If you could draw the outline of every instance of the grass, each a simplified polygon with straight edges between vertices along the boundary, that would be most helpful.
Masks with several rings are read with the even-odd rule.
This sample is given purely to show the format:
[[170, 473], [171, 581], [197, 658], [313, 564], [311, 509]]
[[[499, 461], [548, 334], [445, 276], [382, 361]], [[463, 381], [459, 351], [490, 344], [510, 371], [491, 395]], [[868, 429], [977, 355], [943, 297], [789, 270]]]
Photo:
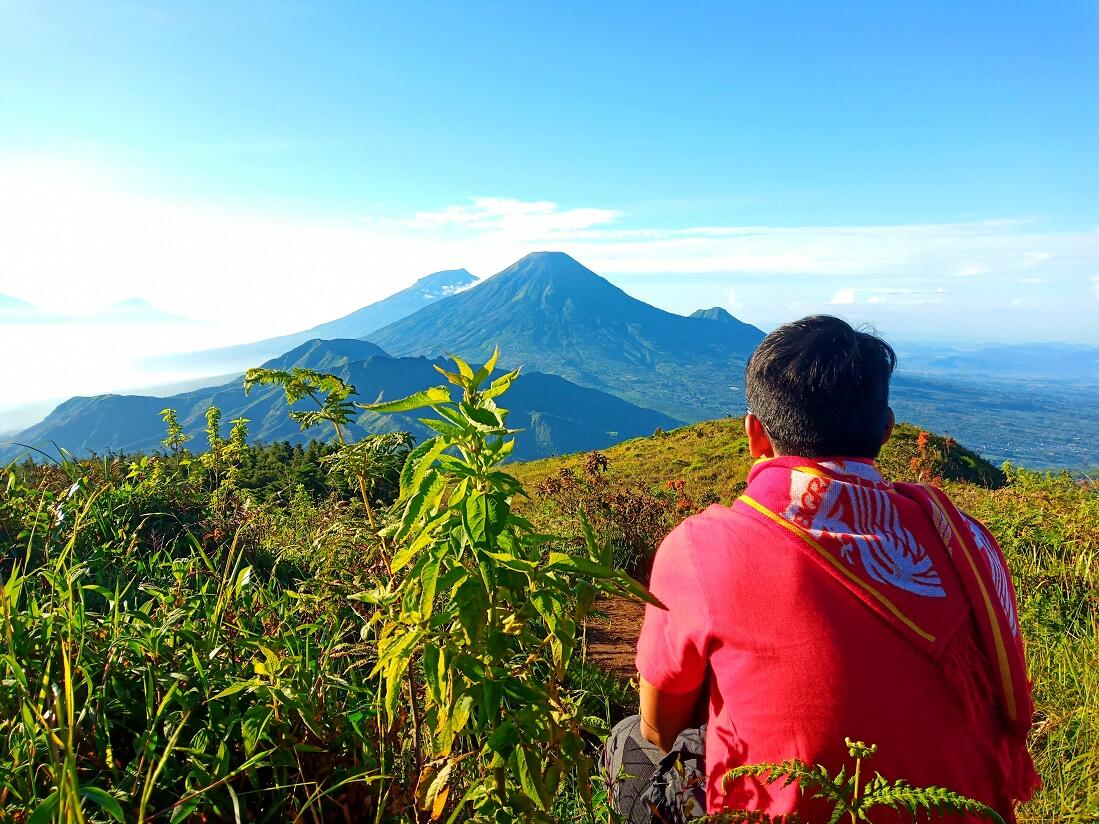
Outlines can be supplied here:
[[[264, 504], [241, 490], [213, 489], [176, 457], [130, 463], [114, 460], [0, 471], [0, 745], [0, 821], [229, 821], [418, 820], [409, 810], [414, 792], [405, 715], [388, 724], [381, 713], [370, 605], [349, 597], [376, 584], [381, 574], [363, 507], [346, 498], [317, 499], [299, 489]], [[1004, 474], [944, 439], [931, 438], [921, 453], [918, 430], [902, 426], [881, 460], [888, 474], [905, 479], [925, 470], [940, 476], [951, 495], [996, 532], [1015, 574], [1039, 714], [1030, 742], [1046, 787], [1021, 813], [1022, 821], [1098, 821], [1099, 800], [1099, 491], [1069, 478], [1010, 469]], [[736, 421], [713, 421], [620, 444], [609, 450], [598, 493], [607, 501], [605, 530], [642, 508], [646, 519], [633, 551], [650, 552], [675, 519], [713, 501], [728, 503], [741, 491], [751, 460]], [[631, 687], [586, 664], [580, 654], [569, 672], [569, 691], [598, 730], [633, 708]], [[537, 489], [566, 468], [586, 479], [590, 456], [578, 455], [510, 467], [532, 494], [523, 513], [562, 532], [580, 533], [575, 517]], [[551, 810], [557, 821], [589, 819], [576, 778], [567, 776]], [[594, 820], [610, 820], [596, 787]]]

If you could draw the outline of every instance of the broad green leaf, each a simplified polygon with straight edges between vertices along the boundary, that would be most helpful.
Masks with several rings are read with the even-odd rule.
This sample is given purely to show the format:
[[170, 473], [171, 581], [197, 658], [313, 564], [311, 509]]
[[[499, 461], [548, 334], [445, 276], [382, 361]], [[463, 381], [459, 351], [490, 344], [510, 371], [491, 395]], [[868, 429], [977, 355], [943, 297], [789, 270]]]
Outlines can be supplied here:
[[446, 511], [426, 524], [420, 534], [409, 544], [398, 551], [391, 560], [391, 566], [392, 572], [397, 573], [413, 559], [416, 555], [437, 538], [436, 531], [450, 516]]
[[394, 662], [386, 670], [384, 705], [387, 718], [392, 722], [396, 715], [396, 706], [400, 698], [402, 677], [406, 669], [400, 662]]
[[430, 418], [418, 418], [420, 422], [431, 429], [439, 433], [445, 437], [455, 441], [463, 439], [466, 433], [461, 427], [446, 421]]
[[481, 393], [481, 397], [487, 399], [495, 398], [504, 393], [509, 389], [512, 383], [520, 375], [520, 370], [517, 369], [494, 380], [486, 390]]
[[465, 528], [472, 542], [479, 545], [485, 544], [488, 538], [487, 523], [489, 516], [487, 499], [484, 493], [479, 491], [473, 493], [466, 499], [463, 514], [463, 520]]
[[482, 635], [486, 624], [486, 612], [488, 604], [481, 581], [477, 578], [471, 576], [460, 585], [455, 596], [459, 614], [459, 619], [470, 643], [475, 644]]
[[373, 605], [382, 605], [392, 602], [398, 596], [386, 586], [380, 585], [372, 589], [353, 594], [348, 596], [349, 600], [361, 602]]
[[439, 646], [432, 644], [424, 647], [422, 654], [422, 663], [424, 671], [426, 689], [429, 702], [438, 705], [442, 703], [443, 680], [440, 672], [442, 655]]
[[476, 406], [462, 402], [459, 407], [476, 429], [489, 433], [496, 432], [504, 428], [503, 420], [491, 409]]
[[433, 557], [426, 563], [420, 573], [421, 593], [419, 612], [422, 620], [428, 620], [432, 614], [439, 571], [440, 557]]
[[621, 570], [617, 570], [615, 578], [616, 582], [629, 593], [633, 595], [646, 603], [651, 604], [661, 609], [668, 609], [662, 602], [645, 587]]
[[582, 507], [579, 514], [585, 540], [585, 544], [591, 560], [609, 568], [612, 562], [613, 552], [610, 541], [599, 543]]
[[584, 575], [599, 579], [612, 578], [616, 577], [616, 571], [586, 558], [579, 557], [559, 552], [550, 552], [548, 569], [580, 573]]
[[474, 373], [471, 367], [462, 359], [452, 354], [450, 356], [463, 378], [465, 378], [467, 382], [471, 381], [474, 376]]
[[53, 820], [54, 811], [58, 808], [60, 801], [60, 791], [56, 790], [40, 803], [26, 820], [27, 824], [50, 824]]
[[542, 772], [543, 766], [539, 755], [526, 746], [520, 746], [517, 751], [517, 765], [520, 784], [525, 794], [532, 799], [542, 811], [547, 811], [552, 803], [545, 786]]
[[120, 804], [116, 799], [103, 789], [93, 786], [85, 785], [81, 785], [79, 789], [79, 794], [83, 797], [90, 800], [107, 813], [115, 820], [121, 822], [125, 821], [123, 810]]
[[494, 370], [499, 357], [499, 347], [497, 344], [494, 348], [493, 353], [488, 360], [477, 372], [473, 377], [471, 382], [474, 388], [478, 387], [486, 379], [490, 376]]
[[412, 493], [413, 479], [422, 459], [434, 447], [435, 439], [431, 438], [423, 441], [414, 448], [407, 456], [400, 475], [400, 499], [404, 500]]
[[453, 746], [454, 739], [464, 731], [469, 719], [472, 706], [472, 698], [468, 695], [462, 695], [450, 709], [450, 713], [441, 715], [438, 733], [438, 755], [449, 755]]
[[482, 697], [484, 713], [482, 723], [486, 723], [496, 718], [499, 714], [502, 703], [503, 689], [499, 681], [493, 678], [485, 678], [482, 682]]
[[537, 562], [519, 558], [508, 553], [498, 552], [485, 552], [484, 554], [493, 559], [496, 563], [505, 568], [524, 573], [529, 573], [537, 571], [541, 565]]
[[520, 734], [514, 723], [510, 720], [504, 720], [490, 735], [485, 745], [488, 750], [507, 756], [511, 755], [513, 748], [520, 742]]
[[448, 371], [436, 364], [433, 364], [434, 369], [441, 374], [445, 376], [450, 383], [461, 388], [465, 388], [465, 382], [460, 374], [454, 373]]
[[272, 716], [272, 711], [269, 707], [262, 705], [256, 705], [251, 707], [246, 711], [241, 723], [242, 736], [246, 757], [251, 757], [254, 753], [260, 740], [263, 736], [265, 727]]
[[394, 533], [394, 537], [398, 540], [404, 539], [412, 529], [414, 529], [423, 517], [430, 517], [435, 508], [449, 481], [446, 476], [432, 469], [425, 476], [417, 492], [409, 500], [401, 520]]
[[380, 413], [391, 413], [408, 411], [429, 406], [434, 406], [450, 402], [450, 391], [444, 386], [437, 386], [413, 394], [405, 398], [392, 401], [386, 401], [370, 404], [355, 404], [368, 411]]
[[215, 701], [230, 696], [257, 685], [256, 681], [242, 681], [233, 684], [214, 695], [210, 700]]

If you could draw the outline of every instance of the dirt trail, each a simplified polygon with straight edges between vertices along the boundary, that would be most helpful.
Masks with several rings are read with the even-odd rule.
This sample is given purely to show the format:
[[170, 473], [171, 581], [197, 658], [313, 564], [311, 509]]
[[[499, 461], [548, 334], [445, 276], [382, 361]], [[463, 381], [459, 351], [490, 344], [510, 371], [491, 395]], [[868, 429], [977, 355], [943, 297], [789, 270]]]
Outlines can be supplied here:
[[625, 679], [636, 677], [635, 650], [644, 614], [644, 604], [616, 597], [597, 600], [595, 607], [596, 612], [603, 613], [606, 617], [593, 617], [587, 624], [587, 659], [605, 671]]

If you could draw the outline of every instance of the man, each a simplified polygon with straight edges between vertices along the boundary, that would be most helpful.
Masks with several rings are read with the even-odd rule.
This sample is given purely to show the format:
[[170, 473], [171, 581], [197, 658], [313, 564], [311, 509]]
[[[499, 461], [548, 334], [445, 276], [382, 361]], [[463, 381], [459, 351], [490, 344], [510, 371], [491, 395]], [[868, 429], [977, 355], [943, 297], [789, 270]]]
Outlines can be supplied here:
[[[885, 482], [873, 463], [895, 424], [887, 393], [896, 355], [885, 342], [834, 317], [816, 316], [785, 325], [766, 337], [747, 364], [745, 429], [754, 464], [745, 493], [730, 507], [714, 506], [682, 523], [664, 541], [655, 557], [650, 589], [666, 608], [648, 606], [638, 646], [640, 713], [617, 726], [608, 743], [606, 763], [612, 779], [624, 773], [639, 780], [613, 783], [611, 794], [630, 821], [650, 821], [650, 809], [665, 809], [665, 820], [683, 820], [682, 807], [704, 802], [710, 813], [729, 807], [827, 820], [831, 805], [803, 797], [797, 787], [748, 779], [723, 782], [724, 774], [737, 765], [797, 759], [835, 771], [850, 763], [844, 738], [873, 742], [879, 749], [868, 769], [917, 786], [941, 785], [985, 803], [1013, 822], [1015, 802], [1029, 798], [1039, 782], [1025, 745], [1032, 709], [1011, 582], [999, 547], [984, 527], [955, 508], [938, 489]], [[874, 822], [901, 821], [903, 814], [885, 810]]]

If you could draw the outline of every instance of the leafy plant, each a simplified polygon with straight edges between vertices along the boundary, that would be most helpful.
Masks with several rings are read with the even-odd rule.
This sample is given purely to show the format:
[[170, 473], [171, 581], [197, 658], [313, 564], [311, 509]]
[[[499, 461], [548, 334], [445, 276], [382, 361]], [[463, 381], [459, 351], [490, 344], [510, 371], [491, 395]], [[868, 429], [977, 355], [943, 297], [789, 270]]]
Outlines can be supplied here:
[[[283, 389], [287, 402], [291, 406], [308, 397], [316, 404], [317, 409], [291, 410], [289, 414], [304, 430], [326, 423], [333, 426], [339, 444], [343, 447], [348, 446], [343, 429], [350, 423], [356, 405], [349, 400], [356, 392], [355, 388], [335, 375], [295, 366], [290, 371], [256, 367], [247, 371], [243, 382], [246, 395], [258, 384], [279, 386]], [[368, 491], [367, 474], [356, 470], [355, 475], [371, 527], [378, 526]]]
[[384, 711], [395, 720], [403, 696], [411, 714], [415, 803], [434, 820], [449, 814], [448, 820], [550, 822], [554, 800], [572, 775], [590, 811], [591, 763], [583, 733], [597, 731], [564, 683], [581, 624], [598, 592], [629, 594], [651, 599], [641, 586], [610, 566], [610, 546], [598, 543], [589, 528], [582, 556], [560, 552], [512, 509], [512, 500], [523, 492], [518, 482], [499, 468], [515, 444], [503, 409], [496, 403], [519, 374], [516, 370], [492, 379], [496, 354], [477, 371], [455, 357], [455, 373], [439, 369], [459, 394], [439, 385], [406, 398], [363, 407], [381, 413], [430, 408], [437, 416], [421, 420], [439, 434], [416, 447], [404, 468], [394, 521], [381, 532], [392, 544], [392, 581], [357, 596], [384, 609], [366, 623], [377, 636], [378, 661], [375, 670], [384, 680]]
[[[903, 779], [890, 781], [876, 772], [872, 779], [862, 780], [863, 762], [873, 757], [877, 750], [876, 746], [845, 738], [849, 755], [855, 762], [850, 775], [844, 766], [834, 775], [822, 765], [811, 765], [795, 758], [781, 763], [762, 763], [741, 766], [728, 771], [722, 779], [723, 784], [742, 777], [760, 778], [769, 784], [781, 781], [784, 788], [796, 782], [802, 793], [834, 805], [827, 824], [835, 824], [846, 817], [854, 824], [860, 821], [870, 821], [869, 811], [881, 807], [904, 810], [915, 818], [918, 813], [977, 815], [1001, 824], [1006, 824], [999, 814], [990, 807], [954, 791], [937, 786], [915, 787]], [[732, 821], [741, 819], [714, 817], [713, 821]]]

